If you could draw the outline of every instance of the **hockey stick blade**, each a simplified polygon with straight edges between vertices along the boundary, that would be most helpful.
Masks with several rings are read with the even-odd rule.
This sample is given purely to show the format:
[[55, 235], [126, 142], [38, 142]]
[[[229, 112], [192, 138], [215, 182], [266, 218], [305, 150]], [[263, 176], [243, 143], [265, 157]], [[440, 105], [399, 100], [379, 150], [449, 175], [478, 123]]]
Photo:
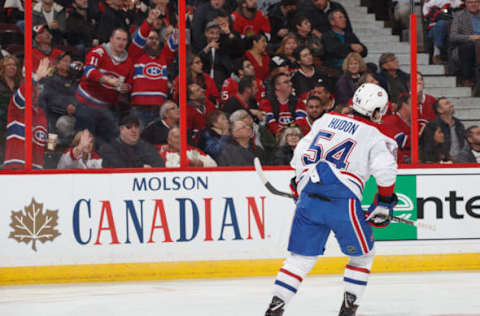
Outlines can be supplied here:
[[[256, 172], [262, 182], [269, 192], [275, 195], [291, 198], [293, 198], [293, 195], [289, 193], [281, 191], [277, 189], [269, 182], [264, 173], [262, 166], [258, 157], [254, 157], [254, 164]], [[388, 216], [391, 221], [408, 225], [417, 227], [431, 230], [436, 232], [436, 227], [433, 225], [422, 223], [416, 221], [410, 220], [395, 216]]]
[[289, 193], [280, 191], [275, 188], [268, 180], [265, 175], [259, 159], [260, 158], [256, 157], [254, 159], [254, 163], [255, 169], [261, 181], [270, 193], [280, 196], [291, 198], [293, 198], [293, 195]]

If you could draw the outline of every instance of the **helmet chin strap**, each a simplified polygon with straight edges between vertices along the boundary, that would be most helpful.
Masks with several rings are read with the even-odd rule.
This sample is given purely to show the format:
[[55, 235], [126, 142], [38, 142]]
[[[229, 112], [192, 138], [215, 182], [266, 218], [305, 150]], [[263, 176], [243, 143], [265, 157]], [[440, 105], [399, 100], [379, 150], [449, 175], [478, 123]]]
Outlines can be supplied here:
[[370, 118], [372, 122], [377, 123], [381, 123], [382, 121], [382, 114], [381, 114], [379, 109], [378, 108], [376, 109], [375, 110]]

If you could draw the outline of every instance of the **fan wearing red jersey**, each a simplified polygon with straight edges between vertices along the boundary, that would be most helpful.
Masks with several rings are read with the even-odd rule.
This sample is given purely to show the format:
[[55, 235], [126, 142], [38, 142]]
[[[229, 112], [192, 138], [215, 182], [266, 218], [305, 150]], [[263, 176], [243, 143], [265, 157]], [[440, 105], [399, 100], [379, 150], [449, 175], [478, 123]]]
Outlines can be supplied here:
[[[114, 30], [110, 38], [110, 41], [94, 48], [88, 53], [86, 58], [83, 76], [77, 90], [76, 97], [80, 102], [76, 111], [76, 130], [88, 129], [95, 136], [99, 143], [106, 141], [108, 142], [118, 135], [118, 126], [113, 111], [120, 95], [130, 92], [132, 85], [133, 63], [126, 50], [128, 39], [128, 34], [126, 30], [120, 28]], [[136, 38], [134, 35], [133, 41], [135, 44]]]
[[384, 129], [392, 135], [397, 143], [398, 146], [397, 163], [410, 163], [411, 161], [411, 109], [410, 97], [406, 95], [400, 97], [399, 96], [397, 112], [393, 114], [388, 115], [383, 118]]
[[233, 29], [239, 33], [243, 37], [249, 37], [263, 32], [269, 41], [271, 31], [270, 22], [267, 17], [265, 17], [261, 11], [257, 9], [257, 0], [241, 0], [236, 2], [238, 2], [238, 6], [237, 10], [232, 13], [231, 17], [233, 24]]
[[[7, 119], [7, 129], [5, 151], [5, 156], [3, 165], [3, 169], [25, 169], [25, 82], [12, 96], [10, 100]], [[34, 169], [43, 169], [44, 153], [47, 140], [47, 119], [45, 113], [42, 108], [37, 105], [38, 97], [38, 93], [37, 82], [48, 75], [50, 71], [48, 58], [43, 58], [39, 64], [36, 73], [32, 76], [34, 87], [32, 101], [32, 164]]]

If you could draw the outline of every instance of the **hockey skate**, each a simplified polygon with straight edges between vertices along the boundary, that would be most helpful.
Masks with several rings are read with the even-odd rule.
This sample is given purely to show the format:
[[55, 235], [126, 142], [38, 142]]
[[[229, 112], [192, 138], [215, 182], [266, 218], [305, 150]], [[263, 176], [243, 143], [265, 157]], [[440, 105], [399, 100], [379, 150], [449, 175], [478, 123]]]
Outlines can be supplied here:
[[344, 293], [344, 298], [339, 315], [340, 316], [355, 316], [358, 305], [353, 304], [355, 303], [356, 297], [354, 294], [347, 292]]
[[283, 300], [276, 296], [275, 295], [272, 299], [272, 301], [269, 306], [265, 314], [265, 316], [282, 316], [284, 311], [283, 307], [285, 306], [285, 302]]

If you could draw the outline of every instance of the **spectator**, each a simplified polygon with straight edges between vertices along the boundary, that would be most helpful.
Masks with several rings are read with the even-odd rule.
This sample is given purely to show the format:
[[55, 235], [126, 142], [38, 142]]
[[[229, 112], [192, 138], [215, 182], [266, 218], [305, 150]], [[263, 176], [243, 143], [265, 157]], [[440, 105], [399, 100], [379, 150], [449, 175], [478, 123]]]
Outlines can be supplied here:
[[474, 125], [467, 128], [465, 137], [466, 137], [467, 144], [461, 152], [457, 156], [456, 163], [480, 163], [480, 128], [478, 125]]
[[211, 111], [215, 110], [215, 106], [211, 102], [207, 102], [205, 95], [205, 91], [202, 87], [195, 83], [190, 83], [187, 87], [187, 128], [192, 140], [196, 143], [198, 140], [198, 133], [206, 127], [206, 117]]
[[326, 0], [305, 0], [301, 2], [298, 12], [301, 12], [308, 17], [312, 24], [314, 34], [322, 39], [323, 34], [331, 29], [328, 17], [329, 13], [335, 10], [339, 10], [343, 13], [347, 20], [347, 30], [352, 32], [352, 28], [348, 16], [348, 15], [344, 7], [339, 3], [334, 1]]
[[41, 60], [46, 57], [49, 59], [49, 63], [52, 65], [56, 64], [56, 59], [60, 54], [64, 53], [62, 50], [52, 47], [52, 37], [48, 28], [47, 25], [37, 25], [33, 27], [32, 60], [32, 71], [36, 71], [38, 67]]
[[288, 61], [284, 58], [280, 56], [273, 56], [270, 60], [270, 74], [264, 82], [265, 90], [265, 96], [274, 96], [274, 89], [273, 78], [280, 73], [285, 74], [291, 77], [290, 67]]
[[452, 45], [457, 51], [463, 83], [466, 86], [473, 86], [476, 79], [475, 76], [475, 67], [480, 65], [480, 63], [477, 59], [477, 52], [477, 48], [480, 38], [480, 23], [477, 22], [480, 18], [480, 2], [477, 0], [465, 0], [465, 9], [455, 14], [450, 27], [450, 33], [449, 40]]
[[[196, 83], [200, 86], [205, 90], [206, 97], [211, 103], [216, 105], [220, 103], [220, 95], [218, 89], [214, 80], [208, 74], [203, 72], [203, 63], [200, 57], [194, 54], [192, 58], [191, 58], [187, 68], [187, 84]], [[179, 100], [179, 77], [175, 78], [175, 87], [176, 85], [174, 100]]]
[[357, 83], [362, 74], [366, 71], [366, 65], [362, 57], [358, 53], [352, 52], [345, 57], [342, 67], [343, 73], [338, 80], [336, 84], [335, 94], [336, 104], [342, 106], [346, 106], [348, 102], [353, 96], [356, 89]]
[[[257, 87], [254, 81], [254, 77], [245, 77], [240, 80], [238, 85], [238, 89], [237, 93], [233, 96], [224, 104], [223, 109], [227, 116], [229, 116], [237, 110], [242, 109], [246, 110], [252, 117], [257, 119], [261, 121], [263, 118], [262, 112], [258, 109], [258, 105], [256, 104], [255, 97], [257, 93]], [[252, 108], [252, 104], [254, 105]]]
[[433, 107], [434, 102], [435, 104], [436, 98], [429, 94], [424, 93], [424, 81], [423, 74], [417, 71], [417, 79], [418, 111], [419, 109], [418, 117], [419, 127], [420, 133], [427, 123], [431, 121], [436, 117]]
[[301, 129], [295, 126], [287, 127], [282, 134], [279, 143], [279, 147], [275, 154], [273, 162], [274, 165], [289, 165], [291, 160], [293, 156], [294, 151], [299, 141], [303, 136]]
[[223, 9], [219, 9], [217, 15], [214, 20], [220, 27], [220, 36], [219, 41], [220, 49], [226, 52], [231, 59], [241, 58], [244, 54], [245, 49], [245, 45], [244, 41], [239, 33], [230, 27], [230, 17]]
[[[248, 126], [252, 129], [251, 142], [252, 146], [258, 147], [264, 150], [266, 149], [265, 147], [274, 147], [276, 143], [274, 138], [269, 131], [262, 126], [258, 124], [253, 120], [252, 115], [247, 112], [247, 111], [243, 109], [239, 109], [232, 113], [229, 119], [230, 121], [230, 125], [233, 125], [234, 122], [240, 120], [244, 122]], [[264, 146], [264, 141], [267, 140], [266, 146]], [[274, 140], [269, 142], [269, 140]]]
[[100, 156], [94, 151], [94, 138], [92, 134], [87, 130], [83, 130], [76, 133], [73, 139], [72, 143], [72, 147], [68, 148], [62, 155], [57, 165], [57, 169], [97, 169], [102, 168], [102, 160]]
[[[457, 8], [463, 4], [461, 0], [430, 0], [424, 2], [422, 11], [425, 21], [425, 25], [428, 36], [433, 42], [433, 48], [434, 48], [432, 60], [434, 64], [442, 64], [443, 60], [446, 55], [447, 42], [449, 23], [453, 17], [452, 14], [452, 9]], [[408, 23], [403, 25], [403, 27], [408, 29]]]
[[298, 0], [282, 0], [274, 4], [269, 8], [268, 12], [268, 16], [271, 27], [271, 37], [270, 44], [272, 44], [273, 51], [279, 47], [281, 42], [293, 27], [292, 23], [295, 15], [297, 11], [297, 6]]
[[[163, 46], [160, 41], [159, 33], [151, 28], [153, 21], [158, 18], [158, 11], [151, 10], [145, 22], [137, 33], [139, 46], [129, 49], [134, 66], [133, 85], [131, 96], [131, 102], [134, 112], [140, 120], [143, 128], [158, 117], [159, 110], [158, 108], [168, 98], [168, 74], [167, 67], [174, 59], [176, 55], [178, 47], [178, 41], [175, 35], [172, 27], [168, 27], [170, 34], [167, 40]], [[145, 41], [139, 37], [144, 34], [149, 34]]]
[[160, 15], [161, 22], [162, 27], [172, 26], [177, 28], [177, 14], [176, 1], [164, 0], [150, 0], [151, 8], [157, 10]]
[[262, 33], [266, 36], [268, 40], [271, 38], [270, 32], [271, 32], [270, 24], [269, 20], [265, 17], [261, 11], [257, 9], [257, 0], [237, 0], [238, 6], [236, 10], [232, 13], [231, 17], [233, 25], [233, 29], [239, 33], [243, 37], [248, 37]]
[[275, 54], [278, 55], [287, 61], [289, 66], [290, 70], [297, 68], [295, 56], [294, 58], [293, 53], [298, 46], [298, 40], [294, 33], [288, 33], [282, 40], [279, 49], [276, 50]]
[[268, 76], [270, 71], [269, 67], [270, 59], [266, 53], [267, 43], [267, 37], [263, 34], [257, 34], [249, 38], [249, 49], [245, 53], [245, 57], [251, 62], [255, 69], [255, 75], [259, 80], [264, 81]]
[[328, 82], [328, 74], [322, 71], [315, 67], [313, 60], [312, 52], [309, 47], [305, 46], [300, 46], [295, 50], [294, 55], [297, 61], [299, 68], [295, 72], [292, 78], [292, 83], [296, 94], [300, 95], [313, 89], [316, 83], [320, 81], [324, 82]]
[[293, 19], [294, 29], [294, 33], [297, 38], [298, 46], [305, 46], [309, 48], [315, 57], [320, 58], [324, 53], [324, 47], [322, 43], [321, 38], [316, 35], [312, 30], [311, 23], [307, 16], [302, 15], [298, 15]]
[[258, 104], [261, 100], [261, 99], [265, 97], [265, 87], [262, 81], [255, 77], [255, 69], [250, 61], [244, 57], [234, 61], [233, 66], [233, 71], [230, 77], [225, 80], [222, 86], [221, 94], [222, 98], [222, 103], [224, 103], [238, 92], [239, 81], [245, 77], [251, 77], [254, 79], [257, 91], [255, 98]]
[[398, 163], [411, 163], [411, 110], [410, 95], [402, 95], [398, 100], [398, 107], [396, 113], [385, 116], [382, 120], [384, 127], [395, 139], [398, 145], [397, 159]]
[[228, 53], [225, 48], [220, 46], [220, 34], [221, 30], [219, 25], [214, 21], [210, 21], [205, 28], [205, 37], [207, 41], [206, 46], [198, 53], [203, 63], [203, 71], [209, 74], [214, 80], [218, 89], [220, 89], [225, 79], [230, 76], [232, 69], [231, 65], [232, 63]]
[[180, 117], [180, 113], [179, 108], [177, 104], [170, 100], [166, 100], [160, 108], [160, 118], [150, 123], [143, 131], [141, 135], [142, 139], [146, 141], [151, 144], [157, 145], [158, 144], [164, 144], [167, 142], [168, 132], [172, 127], [178, 126]]
[[209, 0], [208, 2], [200, 4], [196, 9], [193, 16], [192, 27], [192, 37], [191, 35], [192, 42], [192, 46], [193, 52], [197, 53], [204, 48], [207, 42], [206, 42], [204, 33], [207, 23], [213, 20], [218, 14], [219, 9], [225, 9], [225, 0]]
[[[46, 78], [42, 82], [43, 88], [38, 101], [39, 105], [45, 110], [47, 116], [48, 128], [48, 132], [51, 133], [59, 134], [59, 138], [63, 144], [69, 145], [72, 140], [67, 138], [72, 136], [73, 131], [71, 131], [66, 135], [60, 135], [56, 128], [56, 125], [59, 118], [66, 115], [73, 117], [75, 114], [78, 102], [75, 97], [75, 92], [77, 88], [78, 84], [77, 78], [72, 75], [70, 71], [70, 66], [72, 62], [71, 56], [67, 53], [63, 53], [57, 57], [54, 74]], [[77, 64], [80, 69], [82, 65], [79, 61]]]
[[267, 125], [271, 133], [279, 137], [282, 130], [290, 124], [294, 122], [297, 117], [305, 117], [306, 113], [303, 109], [297, 108], [297, 99], [292, 92], [292, 85], [289, 75], [282, 73], [280, 73], [271, 79], [274, 87], [273, 95], [267, 95], [267, 97], [261, 101], [260, 110], [266, 113], [266, 119]]
[[230, 143], [226, 143], [217, 160], [218, 166], [253, 166], [253, 159], [258, 156], [263, 163], [264, 161], [264, 152], [260, 148], [252, 146], [250, 142], [252, 131], [251, 127], [241, 120], [233, 122], [231, 129], [232, 139]]
[[83, 58], [86, 53], [86, 49], [90, 47], [94, 47], [99, 45], [99, 38], [96, 32], [97, 21], [89, 9], [89, 5], [88, 0], [73, 0], [73, 10], [71, 10], [66, 20], [66, 31], [65, 36], [69, 45], [75, 46], [75, 47], [82, 55]]
[[449, 150], [449, 156], [455, 160], [460, 151], [462, 151], [465, 145], [465, 128], [463, 124], [460, 120], [453, 116], [454, 112], [454, 106], [452, 102], [445, 97], [441, 97], [436, 100], [433, 107], [438, 117], [434, 120], [427, 124], [427, 126], [432, 123], [435, 122], [441, 129], [445, 139], [444, 145]]
[[158, 153], [155, 147], [140, 139], [140, 121], [136, 116], [129, 114], [121, 119], [119, 125], [120, 135], [109, 144], [103, 144], [100, 148], [99, 154], [103, 158], [102, 165], [103, 168], [140, 168], [163, 167], [165, 166], [163, 160]]
[[452, 159], [449, 153], [449, 149], [445, 142], [445, 136], [440, 125], [440, 121], [435, 120], [426, 125], [419, 142], [420, 156], [420, 161], [423, 163], [452, 163]]
[[390, 102], [397, 104], [398, 95], [409, 92], [409, 87], [410, 75], [404, 72], [400, 69], [397, 57], [392, 53], [388, 52], [381, 55], [379, 59], [380, 72], [378, 80], [381, 86], [388, 92]]
[[198, 147], [214, 159], [216, 160], [222, 149], [223, 144], [229, 134], [229, 130], [230, 126], [229, 121], [226, 116], [221, 110], [215, 110], [208, 114], [206, 120], [207, 124], [207, 128], [201, 131], [199, 136]]
[[324, 33], [322, 38], [326, 54], [325, 55], [325, 65], [331, 67], [340, 68], [343, 63], [344, 58], [346, 58], [349, 53], [354, 52], [359, 53], [362, 57], [366, 57], [368, 52], [367, 47], [361, 43], [357, 36], [352, 31], [347, 28], [347, 19], [344, 13], [340, 10], [332, 10], [328, 15], [329, 21], [331, 25], [331, 30]]
[[5, 12], [5, 16], [7, 20], [6, 22], [9, 23], [16, 23], [18, 27], [20, 27], [23, 32], [24, 30], [24, 14], [25, 16], [24, 9], [24, 0], [6, 0], [3, 2], [3, 8]]
[[[312, 127], [313, 123], [325, 113], [327, 112], [330, 106], [329, 102], [329, 98], [323, 98], [323, 99], [312, 93], [306, 101], [305, 109], [306, 111], [306, 117], [298, 119], [296, 123], [299, 127], [304, 135], [308, 134]], [[326, 87], [320, 88], [320, 87], [317, 89], [324, 89], [326, 93], [323, 95], [327, 95]]]
[[[5, 148], [5, 157], [3, 165], [3, 169], [20, 169], [25, 168], [25, 97], [25, 85], [24, 82], [11, 98], [8, 111], [7, 122], [7, 132]], [[47, 142], [47, 120], [43, 109], [37, 105], [38, 97], [38, 92], [37, 83], [42, 79], [48, 75], [50, 71], [48, 58], [44, 58], [40, 62], [35, 73], [32, 76], [34, 86], [32, 98], [32, 131], [36, 131], [32, 133], [32, 166], [36, 169], [43, 169], [45, 146]]]
[[[120, 28], [113, 31], [109, 42], [94, 48], [87, 54], [84, 74], [79, 85], [76, 93], [76, 97], [79, 102], [76, 111], [76, 130], [89, 129], [95, 137], [97, 143], [109, 142], [118, 135], [118, 129], [114, 112], [118, 100], [120, 95], [130, 93], [133, 70], [133, 63], [126, 50], [128, 38], [128, 33], [124, 30]], [[134, 35], [132, 46], [137, 41]]]
[[[378, 85], [380, 85], [378, 79], [377, 81], [376, 77], [374, 73], [369, 73], [367, 68], [367, 72], [362, 75], [357, 81], [355, 86], [355, 90], [364, 83], [372, 83]], [[348, 102], [346, 107], [344, 107], [341, 111], [341, 113], [348, 114], [350, 114], [352, 110], [351, 107], [353, 103], [353, 96]], [[386, 112], [384, 116], [387, 115], [393, 114], [395, 112], [393, 108], [393, 104], [392, 104], [389, 99], [388, 103], [388, 107]], [[368, 64], [367, 67], [368, 69]]]
[[65, 8], [51, 0], [41, 0], [33, 7], [32, 14], [32, 22], [33, 26], [42, 25], [47, 25], [51, 33], [52, 37], [52, 41], [53, 45], [64, 45], [64, 39], [63, 35], [66, 30], [66, 12]]
[[19, 60], [14, 56], [6, 56], [0, 60], [0, 131], [2, 131], [0, 134], [0, 139], [3, 140], [6, 126], [6, 121], [9, 102], [11, 97], [20, 86], [23, 79], [21, 67]]
[[98, 34], [101, 43], [108, 42], [110, 37], [114, 30], [122, 29], [128, 32], [130, 25], [131, 21], [133, 21], [133, 16], [130, 12], [123, 10], [123, 5], [122, 0], [110, 0], [105, 2], [106, 4], [105, 10], [103, 14], [101, 14], [99, 23], [97, 29]]
[[[180, 131], [178, 127], [173, 127], [168, 134], [168, 143], [159, 147], [159, 153], [165, 162], [165, 167], [170, 168], [180, 167]], [[186, 151], [188, 161], [187, 165], [191, 167], [216, 167], [217, 163], [207, 154], [202, 151], [198, 148], [193, 146], [187, 145], [187, 153]]]

